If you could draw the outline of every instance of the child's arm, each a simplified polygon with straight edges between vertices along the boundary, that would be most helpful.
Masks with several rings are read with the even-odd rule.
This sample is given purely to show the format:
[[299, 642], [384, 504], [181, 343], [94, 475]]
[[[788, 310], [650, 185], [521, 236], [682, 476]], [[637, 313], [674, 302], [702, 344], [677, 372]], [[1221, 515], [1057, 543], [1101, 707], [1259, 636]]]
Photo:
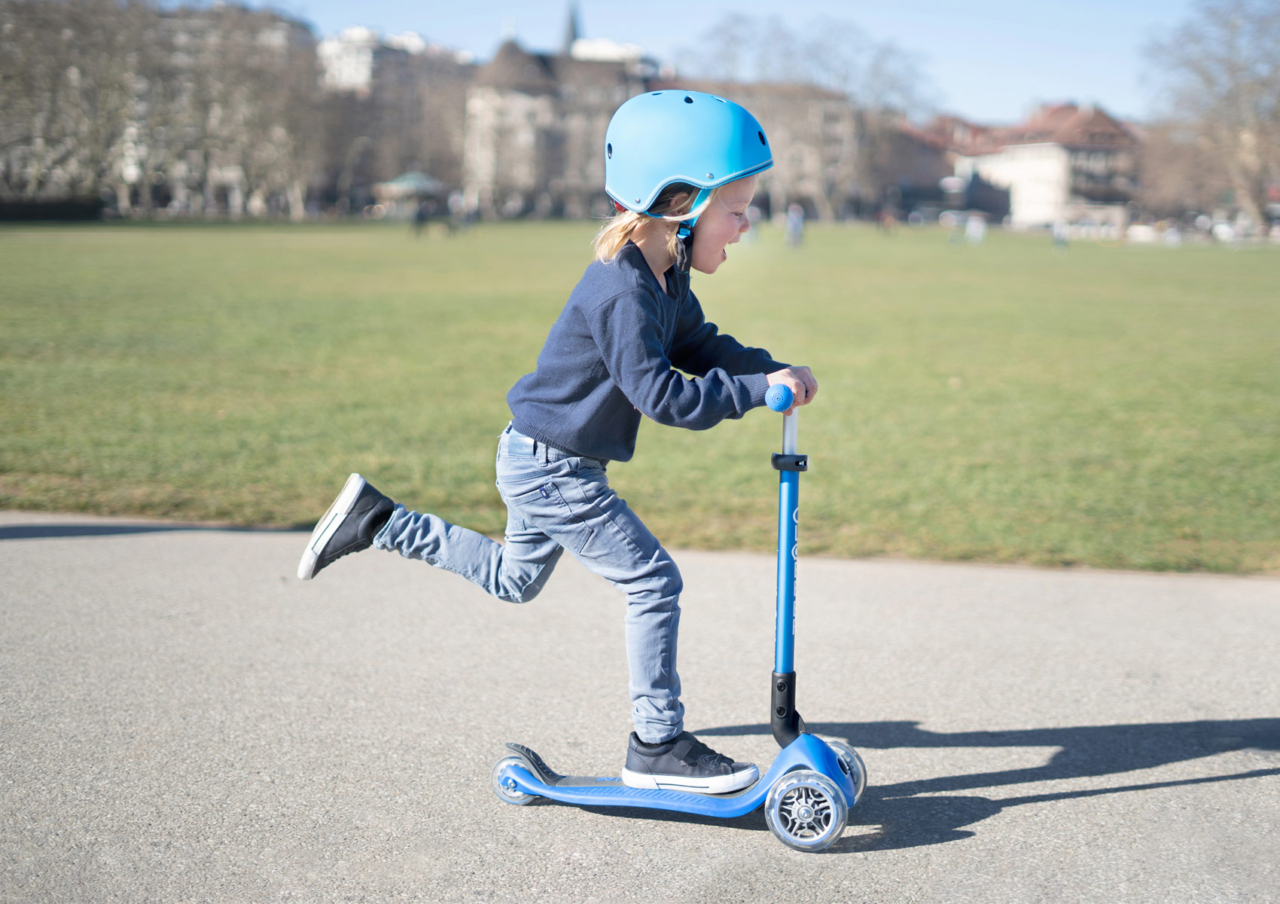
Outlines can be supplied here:
[[662, 424], [698, 430], [707, 429], [727, 418], [740, 418], [753, 408], [763, 405], [769, 383], [764, 366], [752, 367], [749, 373], [733, 374], [721, 367], [712, 367], [695, 379], [688, 379], [675, 369], [664, 348], [661, 324], [661, 307], [656, 298], [643, 291], [634, 291], [611, 298], [587, 312], [587, 321], [609, 375], [630, 403], [643, 414]]
[[677, 338], [672, 350], [671, 362], [686, 373], [703, 376], [714, 368], [720, 368], [734, 376], [766, 372], [769, 386], [782, 382], [792, 390], [795, 403], [786, 413], [790, 414], [797, 407], [811, 403], [817, 391], [817, 383], [808, 367], [788, 365], [774, 360], [766, 350], [742, 346], [733, 336], [718, 333], [716, 325], [706, 320], [696, 296], [690, 291], [682, 309]]
[[737, 376], [756, 373], [771, 373], [787, 368], [788, 364], [774, 360], [767, 350], [744, 346], [731, 336], [719, 333], [717, 326], [706, 320], [699, 303], [691, 291], [681, 309], [681, 317], [671, 355], [672, 364], [689, 374], [701, 377], [715, 367]]

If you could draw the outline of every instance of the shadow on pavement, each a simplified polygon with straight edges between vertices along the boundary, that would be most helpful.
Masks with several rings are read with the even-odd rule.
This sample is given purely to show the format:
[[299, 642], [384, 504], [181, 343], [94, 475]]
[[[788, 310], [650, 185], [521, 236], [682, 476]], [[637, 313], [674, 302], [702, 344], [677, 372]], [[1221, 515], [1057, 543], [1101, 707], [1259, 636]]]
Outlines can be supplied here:
[[13, 540], [79, 538], [167, 532], [193, 532], [198, 531], [217, 532], [285, 533], [304, 530], [310, 531], [314, 525], [310, 524], [279, 528], [242, 527], [175, 523], [171, 524], [155, 523], [47, 523], [43, 524], [21, 524], [0, 526], [0, 541]]
[[[921, 730], [916, 722], [808, 723], [810, 733], [845, 740], [857, 749], [1055, 747], [1060, 749], [1043, 766], [931, 778], [876, 786], [874, 773], [863, 800], [851, 812], [844, 836], [828, 850], [835, 853], [910, 848], [963, 839], [977, 834], [967, 827], [1013, 806], [1280, 775], [1280, 766], [1230, 774], [1092, 788], [993, 799], [977, 795], [947, 794], [977, 789], [1114, 775], [1246, 749], [1280, 753], [1280, 718], [1052, 728], [1007, 731], [940, 733]], [[762, 809], [734, 820], [712, 820], [684, 814], [637, 809], [592, 808], [594, 812], [615, 816], [713, 824], [753, 830], [767, 830]], [[769, 725], [759, 724], [698, 730], [700, 737], [770, 734]]]

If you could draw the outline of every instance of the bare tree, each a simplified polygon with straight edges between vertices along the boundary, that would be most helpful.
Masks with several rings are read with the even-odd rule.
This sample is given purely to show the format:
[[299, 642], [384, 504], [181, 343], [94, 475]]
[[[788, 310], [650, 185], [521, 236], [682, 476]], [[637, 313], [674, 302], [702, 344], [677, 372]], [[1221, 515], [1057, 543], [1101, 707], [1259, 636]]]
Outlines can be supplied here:
[[[727, 13], [716, 26], [701, 36], [697, 49], [683, 49], [678, 56], [682, 69], [695, 76], [716, 81], [806, 85], [838, 93], [857, 111], [857, 179], [860, 194], [869, 200], [878, 200], [893, 179], [899, 154], [900, 122], [905, 117], [921, 117], [933, 109], [935, 91], [914, 57], [891, 42], [876, 41], [848, 20], [828, 18], [814, 20], [801, 31], [792, 30], [780, 16], [763, 19]], [[814, 197], [823, 216], [823, 198]]]
[[725, 14], [717, 24], [700, 36], [697, 48], [681, 48], [676, 52], [681, 69], [701, 78], [724, 81], [746, 81], [752, 77], [751, 62], [758, 66], [758, 48], [760, 43], [759, 24], [755, 18], [734, 14]]
[[0, 0], [0, 198], [52, 199], [114, 191], [121, 212], [129, 212], [135, 196], [139, 213], [148, 214], [157, 197], [194, 195], [206, 211], [215, 205], [215, 186], [229, 190], [228, 209], [237, 213], [247, 198], [284, 199], [295, 217], [302, 214], [304, 188], [319, 153], [315, 43], [308, 26], [277, 14], [229, 5], [157, 8], [154, 0]]
[[1210, 211], [1222, 205], [1224, 198], [1231, 194], [1231, 183], [1214, 150], [1213, 143], [1188, 122], [1176, 120], [1164, 120], [1142, 127], [1142, 140], [1139, 146], [1141, 179], [1136, 198], [1145, 212], [1156, 217], [1180, 217], [1190, 211]]
[[1237, 205], [1257, 224], [1262, 224], [1267, 182], [1280, 181], [1280, 0], [1200, 0], [1189, 20], [1149, 48], [1149, 58], [1167, 84], [1174, 118], [1189, 124], [1232, 188]]
[[422, 102], [424, 107], [423, 128], [419, 144], [423, 158], [421, 168], [447, 185], [460, 185], [463, 179], [462, 164], [465, 121], [466, 93], [473, 77], [474, 65], [459, 61], [454, 53], [442, 51], [425, 54], [421, 64], [421, 82], [424, 86]]
[[184, 155], [189, 159], [206, 212], [218, 207], [218, 190], [227, 190], [227, 210], [235, 217], [248, 201], [252, 208], [265, 207], [268, 199], [287, 197], [291, 215], [301, 217], [305, 185], [319, 150], [317, 70], [312, 35], [304, 26], [271, 13], [230, 6], [176, 10], [171, 17], [172, 39], [187, 59], [184, 80]]
[[94, 194], [109, 174], [133, 109], [137, 52], [154, 9], [139, 0], [0, 0], [0, 160], [0, 197], [34, 198]]
[[808, 84], [846, 94], [852, 102], [864, 110], [893, 111], [900, 115], [919, 116], [933, 108], [933, 88], [912, 55], [891, 42], [874, 41], [856, 25], [843, 19], [823, 18], [812, 21], [801, 31], [792, 30], [780, 16], [766, 19], [727, 13], [717, 25], [702, 35], [697, 48], [685, 48], [678, 52], [680, 64], [690, 75], [710, 80]]
[[302, 186], [318, 151], [318, 70], [310, 33], [302, 34], [293, 24], [264, 13], [226, 8], [222, 15], [236, 17], [221, 27], [224, 43], [234, 36], [236, 45], [227, 73], [233, 89], [239, 132], [234, 143], [237, 161], [245, 178], [245, 190], [250, 200], [261, 206], [265, 198], [285, 196], [294, 199], [289, 206], [295, 218], [301, 214]]
[[116, 195], [121, 212], [130, 212], [132, 194], [136, 190], [138, 211], [145, 216], [152, 211], [157, 187], [167, 184], [181, 165], [188, 141], [194, 132], [194, 114], [190, 102], [190, 86], [185, 55], [175, 45], [168, 18], [156, 14], [145, 21], [130, 59], [132, 96], [129, 117], [114, 153], [111, 175], [117, 182]]

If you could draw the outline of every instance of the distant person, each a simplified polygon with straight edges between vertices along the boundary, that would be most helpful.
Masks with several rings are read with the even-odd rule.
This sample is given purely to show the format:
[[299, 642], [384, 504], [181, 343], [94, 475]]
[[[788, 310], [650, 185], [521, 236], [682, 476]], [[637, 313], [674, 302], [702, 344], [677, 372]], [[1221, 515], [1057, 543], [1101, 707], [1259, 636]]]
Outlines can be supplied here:
[[425, 199], [421, 199], [416, 206], [413, 217], [414, 231], [415, 237], [420, 237], [428, 221], [430, 211], [429, 202]]
[[964, 216], [951, 211], [943, 211], [939, 216], [939, 224], [944, 228], [948, 230], [947, 235], [948, 244], [958, 244], [962, 239], [965, 222]]
[[1065, 220], [1059, 219], [1053, 223], [1051, 230], [1052, 240], [1054, 249], [1065, 251], [1069, 243], [1069, 228]]
[[466, 227], [467, 219], [465, 197], [462, 191], [455, 190], [449, 194], [446, 204], [450, 215], [447, 224], [448, 233], [452, 234]]
[[792, 203], [787, 210], [785, 224], [785, 235], [786, 243], [792, 247], [797, 247], [802, 243], [805, 216], [803, 207], [797, 203]]
[[965, 226], [965, 237], [970, 244], [981, 244], [985, 238], [986, 232], [986, 221], [983, 215], [975, 213], [968, 214]]
[[[673, 786], [711, 793], [735, 791], [756, 781], [758, 767], [722, 756], [686, 731], [676, 659], [682, 577], [667, 550], [609, 485], [606, 467], [633, 458], [641, 419], [700, 431], [763, 406], [770, 385], [787, 385], [801, 406], [814, 400], [818, 386], [808, 368], [781, 363], [762, 349], [745, 347], [707, 321], [690, 287], [690, 269], [711, 275], [727, 260], [727, 250], [750, 229], [747, 213], [759, 174], [774, 164], [763, 129], [747, 109], [691, 90], [639, 94], [619, 107], [606, 131], [605, 188], [617, 210], [595, 238], [596, 255], [552, 327], [533, 372], [519, 379], [506, 397], [513, 417], [497, 441], [497, 486], [509, 513], [504, 544], [394, 502], [354, 473], [308, 540], [297, 574], [307, 580], [343, 555], [369, 548], [394, 551], [465, 577], [501, 600], [524, 603], [539, 595], [565, 549], [627, 595], [626, 632], [633, 723], [622, 780], [633, 787]], [[705, 172], [706, 181], [683, 181]]]

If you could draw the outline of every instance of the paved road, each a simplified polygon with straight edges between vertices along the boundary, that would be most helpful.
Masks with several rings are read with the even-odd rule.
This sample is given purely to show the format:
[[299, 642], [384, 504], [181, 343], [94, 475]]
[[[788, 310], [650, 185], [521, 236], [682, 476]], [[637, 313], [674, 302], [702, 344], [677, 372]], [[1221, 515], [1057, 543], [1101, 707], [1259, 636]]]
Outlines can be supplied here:
[[[374, 551], [347, 559], [306, 584], [292, 577], [303, 534], [194, 529], [87, 517], [0, 513], [0, 900], [7, 902], [768, 901], [805, 902], [1235, 902], [1280, 900], [1280, 580], [1039, 570], [879, 561], [801, 560], [797, 652], [801, 710], [818, 733], [846, 739], [863, 751], [873, 783], [841, 840], [825, 855], [797, 854], [775, 841], [758, 812], [730, 822], [542, 804], [519, 808], [499, 803], [488, 784], [504, 739], [528, 742], [560, 771], [617, 773], [628, 729], [620, 599], [611, 587], [567, 561], [540, 599], [524, 607], [494, 602], [452, 575]], [[768, 761], [775, 750], [765, 724], [772, 651], [772, 565], [767, 555], [687, 553], [678, 556], [686, 579], [681, 659], [690, 727], [736, 757]]]

